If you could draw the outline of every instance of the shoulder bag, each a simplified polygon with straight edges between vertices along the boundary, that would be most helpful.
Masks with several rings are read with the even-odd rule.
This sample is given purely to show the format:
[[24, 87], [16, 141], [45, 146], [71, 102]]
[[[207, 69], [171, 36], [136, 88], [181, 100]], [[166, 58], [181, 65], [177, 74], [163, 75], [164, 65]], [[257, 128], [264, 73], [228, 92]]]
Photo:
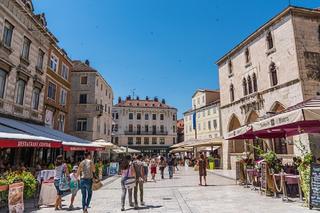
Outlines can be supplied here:
[[131, 166], [130, 166], [127, 171], [127, 173], [125, 177], [124, 184], [126, 189], [131, 189], [135, 187], [136, 183], [136, 178], [134, 177], [129, 177], [129, 171], [131, 168]]

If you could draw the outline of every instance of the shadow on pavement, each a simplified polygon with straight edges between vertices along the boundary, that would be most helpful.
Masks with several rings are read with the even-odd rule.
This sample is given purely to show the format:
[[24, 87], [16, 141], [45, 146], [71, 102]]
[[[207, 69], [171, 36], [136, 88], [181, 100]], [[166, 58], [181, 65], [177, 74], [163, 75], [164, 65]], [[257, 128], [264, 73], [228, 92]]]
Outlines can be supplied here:
[[[147, 205], [145, 206], [141, 206], [134, 210], [141, 210], [154, 209], [164, 207], [160, 205], [155, 206], [153, 205]], [[133, 207], [132, 209], [134, 209]]]

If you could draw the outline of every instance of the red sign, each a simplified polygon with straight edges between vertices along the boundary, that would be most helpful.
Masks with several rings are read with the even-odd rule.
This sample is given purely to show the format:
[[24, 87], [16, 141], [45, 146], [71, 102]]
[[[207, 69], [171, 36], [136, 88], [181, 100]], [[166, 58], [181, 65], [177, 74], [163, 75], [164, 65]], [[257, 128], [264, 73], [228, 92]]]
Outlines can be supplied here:
[[33, 148], [58, 148], [62, 147], [62, 146], [61, 142], [53, 141], [46, 141], [28, 140], [24, 140], [6, 139], [0, 139], [0, 148], [20, 148], [18, 147], [24, 148], [28, 147]]

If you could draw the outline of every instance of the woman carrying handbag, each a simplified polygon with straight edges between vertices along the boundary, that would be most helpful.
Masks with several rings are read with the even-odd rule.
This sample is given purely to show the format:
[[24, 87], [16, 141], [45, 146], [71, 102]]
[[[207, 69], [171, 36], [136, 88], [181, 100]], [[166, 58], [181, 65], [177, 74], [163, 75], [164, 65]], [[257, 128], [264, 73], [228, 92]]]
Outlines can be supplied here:
[[132, 199], [132, 190], [134, 187], [136, 183], [136, 176], [135, 171], [132, 165], [131, 164], [131, 160], [132, 160], [130, 155], [127, 155], [122, 161], [120, 165], [121, 173], [122, 174], [121, 183], [122, 193], [121, 198], [121, 202], [122, 208], [121, 206], [121, 211], [124, 211], [125, 209], [125, 200], [127, 191], [128, 189], [129, 195], [129, 205], [132, 206], [133, 206]]
[[68, 186], [69, 186], [67, 178], [69, 174], [68, 173], [67, 165], [64, 162], [63, 164], [63, 159], [62, 155], [58, 155], [55, 162], [55, 168], [54, 185], [57, 191], [57, 195], [55, 203], [55, 210], [60, 210], [62, 207], [62, 200], [61, 196], [63, 195], [63, 192], [69, 189]]

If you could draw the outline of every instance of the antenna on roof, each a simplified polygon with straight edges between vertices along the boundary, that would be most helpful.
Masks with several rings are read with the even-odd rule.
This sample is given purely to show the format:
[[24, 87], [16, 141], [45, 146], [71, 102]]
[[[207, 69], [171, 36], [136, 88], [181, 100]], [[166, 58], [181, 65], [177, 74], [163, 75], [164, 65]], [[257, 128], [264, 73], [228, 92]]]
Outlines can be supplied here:
[[137, 89], [133, 89], [132, 91], [131, 89], [132, 94], [132, 98], [134, 101], [135, 97], [135, 90]]

